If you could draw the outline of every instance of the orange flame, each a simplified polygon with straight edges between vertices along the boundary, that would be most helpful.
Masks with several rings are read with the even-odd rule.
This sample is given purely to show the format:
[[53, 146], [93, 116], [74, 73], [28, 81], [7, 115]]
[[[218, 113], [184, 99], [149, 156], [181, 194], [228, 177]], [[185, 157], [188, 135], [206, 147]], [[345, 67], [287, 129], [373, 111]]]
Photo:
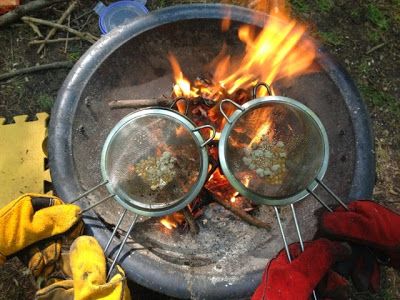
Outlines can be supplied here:
[[164, 217], [160, 220], [160, 223], [168, 229], [171, 230], [178, 227], [179, 225], [183, 223], [184, 219], [184, 215], [181, 213], [178, 212]]
[[239, 194], [239, 192], [235, 192], [231, 198], [230, 197], [230, 202], [233, 203], [237, 202], [236, 201], [236, 196], [240, 195]]
[[171, 53], [170, 52], [168, 57], [173, 71], [175, 80], [176, 82], [173, 87], [174, 92], [177, 97], [183, 97], [181, 96], [190, 97], [196, 97], [196, 92], [192, 92], [191, 89], [191, 85], [189, 80], [185, 78], [178, 62], [175, 56]]
[[[214, 67], [213, 82], [207, 92], [209, 99], [218, 100], [222, 95], [221, 90], [225, 90], [230, 96], [239, 89], [249, 89], [257, 82], [261, 81], [270, 84], [281, 78], [289, 78], [310, 71], [316, 54], [316, 50], [313, 44], [307, 39], [303, 39], [306, 29], [296, 21], [289, 18], [285, 8], [285, 2], [281, 0], [273, 1], [256, 1], [256, 7], [263, 10], [268, 9], [270, 15], [263, 29], [257, 34], [255, 28], [248, 25], [241, 26], [238, 33], [238, 37], [245, 45], [244, 55], [239, 59], [239, 65], [232, 66], [231, 58], [227, 53], [225, 44], [220, 53], [211, 65]], [[195, 97], [204, 96], [198, 87], [193, 86], [183, 74], [176, 58], [170, 53], [169, 58], [174, 74], [175, 81], [174, 92], [176, 96]], [[229, 27], [229, 16], [222, 21], [222, 30], [226, 31]], [[261, 90], [260, 96], [266, 95], [266, 90]]]
[[257, 124], [257, 125], [250, 127], [256, 129], [256, 132], [254, 136], [248, 146], [250, 148], [255, 142], [256, 144], [260, 143], [261, 139], [266, 136], [271, 141], [272, 141], [274, 136], [273, 123], [274, 125], [271, 109], [266, 108], [257, 114], [254, 119], [256, 119], [251, 123]]

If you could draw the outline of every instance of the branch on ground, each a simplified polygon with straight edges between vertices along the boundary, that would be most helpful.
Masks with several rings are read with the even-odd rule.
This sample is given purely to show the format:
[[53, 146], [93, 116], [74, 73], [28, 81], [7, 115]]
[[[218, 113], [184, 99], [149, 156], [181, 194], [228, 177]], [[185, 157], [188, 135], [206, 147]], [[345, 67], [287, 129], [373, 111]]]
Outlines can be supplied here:
[[22, 17], [30, 13], [41, 9], [52, 5], [59, 2], [62, 2], [62, 0], [34, 0], [36, 1], [31, 1], [23, 5], [21, 5], [13, 10], [1, 16], [0, 17], [0, 28], [7, 25], [19, 20]]
[[0, 81], [8, 79], [19, 75], [23, 75], [35, 72], [52, 69], [65, 68], [70, 68], [73, 66], [74, 62], [70, 61], [62, 61], [60, 62], [56, 62], [48, 64], [34, 66], [16, 70], [8, 73], [1, 74], [0, 77]]

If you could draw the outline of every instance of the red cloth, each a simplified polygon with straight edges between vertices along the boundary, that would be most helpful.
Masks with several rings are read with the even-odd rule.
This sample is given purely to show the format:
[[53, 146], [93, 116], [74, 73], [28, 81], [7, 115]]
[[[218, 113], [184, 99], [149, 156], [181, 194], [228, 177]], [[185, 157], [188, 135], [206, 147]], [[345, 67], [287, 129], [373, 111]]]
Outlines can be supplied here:
[[400, 268], [400, 216], [392, 211], [374, 202], [366, 200], [359, 200], [349, 204], [349, 212], [340, 207], [331, 213], [326, 213], [322, 216], [321, 221], [320, 228], [322, 232], [336, 238], [375, 248], [385, 254], [391, 259], [390, 264], [395, 267]]
[[341, 244], [324, 239], [320, 239], [312, 242], [306, 243], [304, 252], [300, 253], [299, 244], [294, 244], [290, 245], [290, 252], [294, 258], [290, 264], [284, 250], [280, 251], [276, 258], [271, 261], [263, 275], [262, 281], [253, 295], [252, 300], [262, 299], [275, 300], [296, 299], [300, 300], [309, 298], [312, 292], [325, 274], [336, 260], [348, 255], [348, 249]]

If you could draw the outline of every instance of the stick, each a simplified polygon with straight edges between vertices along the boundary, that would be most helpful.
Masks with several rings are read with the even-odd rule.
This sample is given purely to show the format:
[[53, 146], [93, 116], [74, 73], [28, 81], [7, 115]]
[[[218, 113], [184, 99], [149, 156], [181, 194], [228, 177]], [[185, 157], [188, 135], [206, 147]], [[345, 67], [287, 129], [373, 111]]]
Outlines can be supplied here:
[[38, 36], [38, 37], [43, 38], [43, 36], [37, 25], [36, 25], [31, 22], [29, 22], [27, 23]]
[[68, 61], [63, 61], [61, 62], [56, 62], [48, 64], [29, 67], [17, 70], [7, 73], [1, 74], [0, 77], [0, 81], [14, 77], [19, 75], [32, 73], [44, 70], [54, 69], [61, 68], [69, 68], [73, 66], [74, 62]]
[[[77, 2], [78, 1], [73, 1], [69, 6], [64, 12], [57, 22], [57, 24], [62, 24], [66, 18], [66, 17], [70, 15], [73, 10], [75, 9]], [[45, 40], [47, 41], [48, 40], [56, 33], [57, 29], [58, 28], [52, 28], [48, 33], [46, 36]], [[45, 45], [46, 44], [43, 44], [38, 48], [37, 53], [38, 54], [42, 51]]]
[[[67, 53], [68, 45], [69, 32], [67, 32], [67, 34], [66, 38], [67, 38], [65, 42], [64, 53]], [[70, 16], [69, 14], [68, 19], [68, 27], [70, 27], [71, 14]]]
[[366, 54], [369, 54], [375, 51], [376, 50], [377, 50], [384, 46], [386, 43], [382, 43], [380, 44], [375, 46], [366, 52]]
[[191, 235], [193, 236], [199, 233], [199, 228], [195, 220], [194, 219], [192, 214], [188, 207], [185, 207], [182, 211], [183, 214], [187, 223], [188, 223]]
[[266, 228], [264, 229], [271, 230], [270, 226], [266, 223], [252, 216], [240, 209], [231, 205], [226, 201], [211, 193], [209, 193], [213, 200], [215, 201], [226, 209], [227, 209], [243, 220], [251, 225], [261, 228]]
[[121, 100], [117, 100], [111, 101], [108, 103], [109, 107], [113, 109], [120, 108], [135, 108], [151, 106], [169, 106], [174, 102], [170, 99], [158, 98], [154, 99], [141, 99]]
[[21, 19], [25, 22], [31, 22], [48, 26], [67, 31], [75, 35], [80, 37], [85, 40], [90, 41], [88, 42], [95, 43], [98, 39], [98, 38], [87, 32], [80, 32], [67, 26], [59, 24], [45, 20], [40, 19], [31, 17], [22, 17]]
[[62, 38], [52, 39], [45, 41], [47, 40], [34, 40], [30, 42], [29, 41], [29, 45], [49, 44], [53, 43], [64, 42], [68, 40], [68, 41], [81, 40], [81, 38], [79, 37], [71, 37], [69, 38]]
[[18, 20], [23, 16], [27, 15], [27, 14], [37, 10], [39, 10], [43, 8], [62, 1], [63, 0], [56, 0], [58, 1], [50, 0], [35, 0], [19, 6], [13, 10], [1, 16], [0, 17], [0, 28]]

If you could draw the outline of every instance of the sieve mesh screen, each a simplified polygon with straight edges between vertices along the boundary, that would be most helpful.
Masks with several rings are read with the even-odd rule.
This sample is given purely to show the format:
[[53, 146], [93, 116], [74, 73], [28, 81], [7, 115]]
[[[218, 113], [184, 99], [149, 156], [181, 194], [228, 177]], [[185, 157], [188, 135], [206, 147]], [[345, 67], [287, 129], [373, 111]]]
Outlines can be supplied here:
[[324, 141], [318, 126], [312, 118], [296, 107], [282, 103], [271, 102], [253, 107], [244, 113], [233, 125], [228, 137], [226, 155], [226, 160], [230, 170], [236, 178], [249, 190], [262, 196], [281, 199], [286, 198], [306, 189], [316, 177], [321, 168], [324, 158]]
[[150, 114], [133, 118], [123, 125], [115, 134], [109, 145], [105, 159], [105, 169], [112, 187], [116, 194], [121, 195], [136, 205], [146, 208], [160, 208], [167, 207], [176, 203], [183, 197], [188, 194], [199, 178], [201, 167], [201, 152], [193, 134], [188, 128], [172, 117], [163, 115]]

